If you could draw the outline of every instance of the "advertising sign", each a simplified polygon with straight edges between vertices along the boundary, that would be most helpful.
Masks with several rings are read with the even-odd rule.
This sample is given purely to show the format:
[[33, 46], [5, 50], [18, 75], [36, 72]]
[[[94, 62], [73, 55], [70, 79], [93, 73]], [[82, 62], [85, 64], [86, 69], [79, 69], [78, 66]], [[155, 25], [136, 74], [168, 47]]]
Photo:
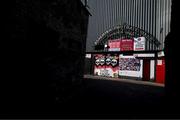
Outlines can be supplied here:
[[155, 57], [155, 54], [153, 53], [149, 53], [151, 54], [133, 54], [134, 57]]
[[101, 72], [105, 70], [105, 55], [101, 54], [98, 54], [94, 55], [94, 62], [95, 60], [94, 64], [95, 62], [94, 73], [95, 75], [99, 75], [99, 76], [104, 74], [105, 73]]
[[118, 77], [119, 63], [119, 56], [117, 55], [111, 55], [109, 54], [105, 56], [105, 55], [100, 54], [96, 54], [94, 57], [95, 61], [94, 74], [97, 75], [101, 76], [114, 77]]
[[132, 39], [122, 39], [121, 42], [120, 47], [122, 52], [123, 51], [133, 51], [134, 49], [134, 40]]
[[120, 58], [119, 61], [119, 66], [120, 70], [135, 71], [140, 71], [140, 64], [141, 66], [140, 61], [139, 59], [131, 58]]
[[119, 65], [119, 56], [114, 54], [115, 55], [109, 54], [106, 56], [106, 70], [108, 71], [109, 75], [109, 77], [118, 77]]
[[120, 76], [135, 77], [142, 78], [142, 71], [143, 65], [142, 67], [143, 63], [143, 60], [137, 59], [133, 56], [127, 56], [119, 55], [119, 76], [122, 77]]
[[112, 51], [120, 51], [120, 44], [121, 40], [120, 39], [117, 39], [113, 40], [109, 40], [108, 43], [109, 49], [107, 50]]
[[145, 50], [145, 37], [137, 37], [139, 38], [134, 38], [134, 51], [141, 51]]

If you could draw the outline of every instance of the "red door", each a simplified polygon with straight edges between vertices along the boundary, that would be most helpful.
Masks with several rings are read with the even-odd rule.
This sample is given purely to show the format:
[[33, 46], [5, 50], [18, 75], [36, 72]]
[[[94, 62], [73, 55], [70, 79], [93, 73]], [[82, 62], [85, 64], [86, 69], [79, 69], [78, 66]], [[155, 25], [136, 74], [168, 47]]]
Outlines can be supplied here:
[[143, 62], [143, 80], [145, 81], [149, 81], [150, 79], [150, 60], [146, 59], [144, 59]]
[[159, 83], [164, 83], [165, 79], [165, 60], [163, 59], [161, 59], [157, 61], [156, 70], [156, 82]]

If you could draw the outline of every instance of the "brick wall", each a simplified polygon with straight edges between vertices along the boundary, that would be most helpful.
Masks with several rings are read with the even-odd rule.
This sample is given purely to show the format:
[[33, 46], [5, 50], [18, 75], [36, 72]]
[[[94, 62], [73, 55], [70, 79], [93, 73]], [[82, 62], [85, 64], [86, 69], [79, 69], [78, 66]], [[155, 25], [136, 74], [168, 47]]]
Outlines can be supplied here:
[[[82, 5], [79, 0], [46, 0], [48, 1], [40, 0], [16, 0], [16, 3], [14, 4], [12, 14], [13, 12], [12, 22], [15, 26], [15, 29], [12, 28], [11, 41], [10, 47], [11, 54], [9, 55], [11, 60], [10, 65], [11, 72], [9, 72], [11, 82], [9, 91], [15, 90], [14, 92], [16, 96], [11, 103], [13, 106], [17, 102], [21, 104], [25, 104], [30, 101], [36, 105], [40, 106], [40, 105], [44, 106], [44, 104], [49, 105], [66, 100], [70, 96], [72, 96], [77, 89], [82, 85], [82, 80], [84, 64], [85, 51], [87, 28], [89, 14], [87, 10]], [[22, 92], [24, 90], [25, 94]]]

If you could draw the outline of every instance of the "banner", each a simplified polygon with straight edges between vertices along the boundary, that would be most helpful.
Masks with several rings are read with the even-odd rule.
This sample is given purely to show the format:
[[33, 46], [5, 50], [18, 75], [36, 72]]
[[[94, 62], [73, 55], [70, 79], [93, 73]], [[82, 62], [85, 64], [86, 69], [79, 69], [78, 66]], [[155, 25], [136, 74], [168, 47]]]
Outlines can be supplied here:
[[120, 44], [121, 40], [120, 39], [116, 39], [114, 40], [109, 40], [108, 43], [109, 48], [108, 51], [120, 51]]
[[98, 54], [94, 55], [95, 66], [94, 67], [94, 73], [95, 75], [99, 75], [99, 76], [104, 74], [105, 73], [101, 72], [105, 70], [105, 55], [101, 54]]
[[132, 50], [137, 51], [141, 51], [145, 50], [145, 37], [137, 37], [139, 38], [129, 39], [119, 39], [109, 40], [108, 43], [109, 49], [107, 50], [112, 51], [134, 51]]
[[132, 39], [122, 39], [121, 42], [120, 47], [122, 52], [123, 51], [133, 51], [134, 49], [134, 40]]

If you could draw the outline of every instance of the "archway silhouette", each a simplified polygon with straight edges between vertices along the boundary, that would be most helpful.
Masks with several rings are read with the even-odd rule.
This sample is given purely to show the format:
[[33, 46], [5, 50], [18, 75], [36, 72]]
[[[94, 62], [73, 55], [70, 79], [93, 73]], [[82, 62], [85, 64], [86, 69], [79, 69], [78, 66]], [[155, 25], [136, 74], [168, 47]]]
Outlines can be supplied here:
[[145, 37], [146, 39], [146, 50], [150, 51], [153, 50], [159, 50], [159, 47], [161, 44], [156, 37], [149, 33], [144, 30], [137, 27], [126, 24], [122, 24], [124, 25], [119, 25], [114, 27], [110, 29], [109, 29], [103, 33], [101, 35], [95, 42], [95, 45], [103, 45], [108, 42], [107, 41], [111, 39], [128, 38]]

